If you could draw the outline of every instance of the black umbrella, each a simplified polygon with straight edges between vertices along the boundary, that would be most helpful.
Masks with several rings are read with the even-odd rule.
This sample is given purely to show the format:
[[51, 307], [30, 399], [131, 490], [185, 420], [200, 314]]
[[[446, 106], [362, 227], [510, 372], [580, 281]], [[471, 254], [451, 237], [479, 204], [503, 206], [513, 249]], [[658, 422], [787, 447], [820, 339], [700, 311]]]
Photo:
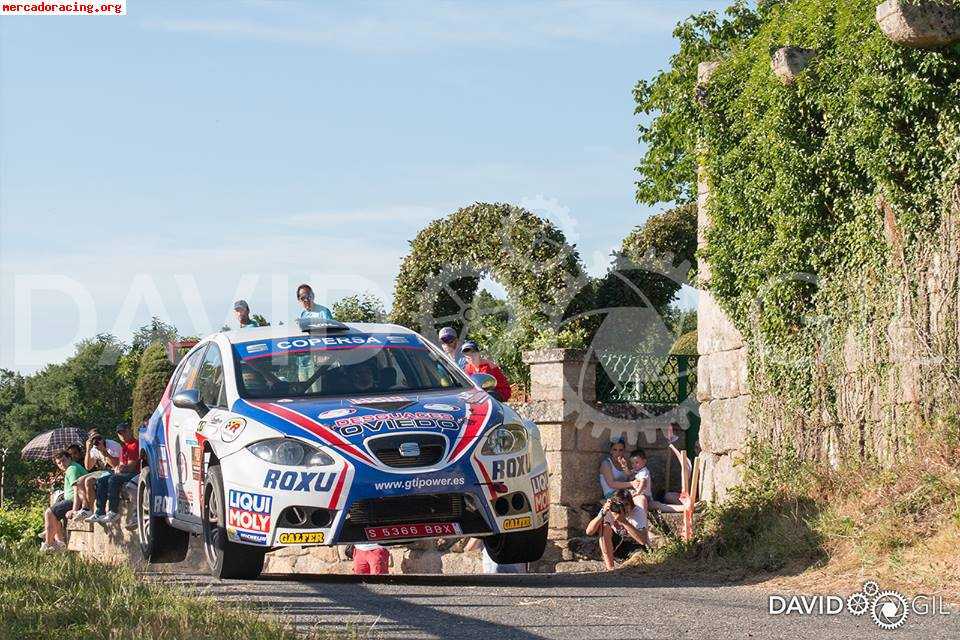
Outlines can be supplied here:
[[77, 427], [61, 427], [41, 434], [33, 438], [22, 450], [21, 455], [23, 459], [28, 460], [50, 459], [57, 453], [74, 444], [83, 446], [87, 436], [87, 431]]

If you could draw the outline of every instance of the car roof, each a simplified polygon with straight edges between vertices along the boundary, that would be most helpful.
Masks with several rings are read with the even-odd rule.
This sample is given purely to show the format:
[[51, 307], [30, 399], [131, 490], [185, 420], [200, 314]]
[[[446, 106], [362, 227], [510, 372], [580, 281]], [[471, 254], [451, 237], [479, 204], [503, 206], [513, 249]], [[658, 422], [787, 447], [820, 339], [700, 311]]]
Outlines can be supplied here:
[[[306, 336], [311, 334], [300, 330], [295, 319], [288, 324], [278, 326], [256, 327], [230, 330], [216, 334], [224, 337], [232, 344], [260, 340], [264, 340], [297, 336]], [[359, 333], [384, 333], [417, 335], [414, 331], [400, 325], [383, 323], [344, 323], [351, 330], [347, 332], [339, 332], [333, 335], [349, 335]]]

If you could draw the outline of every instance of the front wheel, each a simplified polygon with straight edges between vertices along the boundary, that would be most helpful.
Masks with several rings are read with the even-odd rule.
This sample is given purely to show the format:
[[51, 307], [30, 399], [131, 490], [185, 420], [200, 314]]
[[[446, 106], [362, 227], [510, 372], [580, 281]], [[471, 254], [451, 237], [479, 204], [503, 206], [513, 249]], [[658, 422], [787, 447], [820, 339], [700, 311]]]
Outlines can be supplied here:
[[489, 557], [497, 564], [508, 564], [534, 562], [541, 559], [546, 547], [548, 531], [548, 524], [539, 528], [521, 532], [500, 534], [482, 538]]
[[259, 577], [262, 571], [266, 549], [232, 542], [227, 538], [225, 511], [225, 496], [221, 471], [219, 465], [213, 465], [207, 470], [202, 511], [202, 528], [205, 556], [212, 575], [218, 578], [229, 578], [252, 579]]
[[150, 471], [149, 467], [143, 466], [138, 481], [136, 510], [138, 514], [138, 539], [143, 556], [149, 563], [171, 563], [183, 561], [187, 554], [189, 545], [189, 532], [177, 529], [169, 525], [164, 516], [155, 514], [153, 508], [153, 498]]

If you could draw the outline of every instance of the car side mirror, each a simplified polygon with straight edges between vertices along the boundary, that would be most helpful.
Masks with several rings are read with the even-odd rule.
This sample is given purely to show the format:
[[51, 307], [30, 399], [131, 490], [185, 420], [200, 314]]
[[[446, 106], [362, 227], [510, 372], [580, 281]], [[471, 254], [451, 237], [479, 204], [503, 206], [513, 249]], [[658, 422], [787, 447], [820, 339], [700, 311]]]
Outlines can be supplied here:
[[196, 411], [202, 418], [209, 410], [201, 398], [198, 390], [194, 389], [189, 389], [178, 392], [174, 395], [172, 401], [175, 407], [186, 409], [190, 409]]
[[497, 385], [497, 381], [495, 377], [489, 374], [481, 373], [475, 373], [470, 376], [473, 381], [484, 390], [490, 392], [494, 390]]

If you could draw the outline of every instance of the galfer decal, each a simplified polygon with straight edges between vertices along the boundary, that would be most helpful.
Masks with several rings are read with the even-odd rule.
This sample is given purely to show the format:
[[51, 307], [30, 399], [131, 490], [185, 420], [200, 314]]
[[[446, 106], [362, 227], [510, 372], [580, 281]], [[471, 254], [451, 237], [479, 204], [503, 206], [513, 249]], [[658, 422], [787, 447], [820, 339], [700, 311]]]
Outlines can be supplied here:
[[297, 471], [284, 471], [271, 469], [266, 472], [263, 485], [266, 489], [310, 492], [308, 491], [325, 492], [330, 491], [336, 478], [336, 473]]
[[446, 412], [453, 412], [460, 411], [460, 407], [448, 404], [438, 403], [432, 403], [428, 404], [424, 404], [422, 408], [433, 411]]
[[341, 418], [356, 413], [357, 409], [353, 408], [337, 408], [320, 413], [317, 417], [319, 419], [330, 419]]
[[508, 518], [503, 522], [502, 529], [505, 530], [512, 530], [516, 529], [527, 528], [531, 526], [532, 520], [530, 516]]
[[414, 402], [410, 398], [402, 396], [380, 396], [376, 397], [349, 398], [349, 402], [356, 405], [374, 404], [390, 402]]
[[284, 420], [323, 440], [328, 444], [336, 447], [338, 451], [346, 453], [369, 464], [374, 464], [370, 458], [356, 447], [320, 423], [286, 407], [267, 402], [257, 401], [248, 401], [247, 404], [266, 413]]
[[493, 481], [516, 478], [530, 473], [530, 458], [529, 454], [522, 454], [505, 459], [496, 460], [492, 461], [492, 477]]
[[280, 533], [277, 540], [281, 544], [320, 544], [324, 543], [325, 535], [321, 530], [316, 532], [288, 532]]
[[220, 436], [222, 441], [228, 443], [234, 441], [240, 434], [246, 426], [246, 420], [243, 418], [232, 418], [222, 426]]
[[549, 505], [548, 477], [546, 471], [531, 478], [531, 485], [534, 498], [533, 502], [534, 506], [534, 512], [539, 513], [548, 509]]

